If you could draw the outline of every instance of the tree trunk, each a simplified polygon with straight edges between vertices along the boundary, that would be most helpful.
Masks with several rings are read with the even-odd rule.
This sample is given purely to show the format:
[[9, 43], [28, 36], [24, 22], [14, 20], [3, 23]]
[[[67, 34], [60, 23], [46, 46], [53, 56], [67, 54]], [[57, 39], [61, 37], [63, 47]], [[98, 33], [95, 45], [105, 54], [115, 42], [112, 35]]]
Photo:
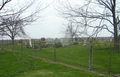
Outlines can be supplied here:
[[115, 25], [114, 28], [114, 51], [119, 51], [119, 42], [117, 29], [117, 25]]
[[73, 35], [71, 37], [71, 44], [73, 44], [74, 40]]
[[116, 12], [115, 14], [116, 10], [115, 12], [116, 8], [116, 0], [113, 0], [114, 5], [112, 5], [112, 11], [113, 17], [114, 29], [114, 51], [119, 51], [119, 45], [118, 32], [117, 23]]
[[14, 37], [10, 38], [12, 39], [13, 49], [14, 52]]
[[14, 44], [14, 38], [12, 38], [12, 44]]

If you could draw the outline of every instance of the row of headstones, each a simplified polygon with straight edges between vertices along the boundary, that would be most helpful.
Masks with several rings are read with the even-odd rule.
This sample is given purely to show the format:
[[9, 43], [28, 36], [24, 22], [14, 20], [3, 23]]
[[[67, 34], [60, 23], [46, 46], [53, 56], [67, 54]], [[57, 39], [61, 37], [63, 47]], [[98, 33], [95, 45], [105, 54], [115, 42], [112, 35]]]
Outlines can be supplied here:
[[[35, 40], [32, 46], [32, 42], [30, 38], [29, 40], [29, 44], [26, 40], [25, 42], [25, 46], [28, 48], [35, 48]], [[39, 44], [38, 49], [41, 49], [41, 43], [39, 39], [38, 46]]]
[[[65, 45], [69, 45], [73, 43], [70, 39], [71, 38], [62, 38], [58, 39], [58, 38], [55, 39], [51, 38], [47, 38], [45, 42], [47, 43], [44, 45], [54, 45], [52, 44], [60, 42], [64, 48]], [[28, 47], [33, 47], [32, 44], [32, 42], [30, 38], [29, 40], [29, 44], [26, 40], [25, 42], [25, 46], [27, 47], [30, 46]], [[20, 44], [19, 43], [19, 45], [20, 45]]]
[[70, 38], [58, 38], [60, 39], [56, 38], [56, 39], [51, 38], [47, 38], [46, 41], [46, 46], [48, 44], [52, 44], [60, 42], [64, 48], [65, 45], [69, 45], [72, 44], [72, 40], [71, 42]]
[[[61, 43], [63, 47], [67, 45], [70, 45], [77, 41], [78, 40], [73, 40], [73, 41], [69, 38], [62, 38], [58, 39], [58, 38], [55, 39], [51, 38], [47, 38], [46, 41], [46, 45], [49, 44], [54, 44], [54, 40], [56, 43], [59, 42]], [[78, 42], [79, 44], [83, 44], [84, 47], [87, 43], [87, 40], [85, 39], [83, 40], [81, 41], [83, 42]]]
[[[46, 45], [49, 44], [54, 44], [55, 41], [56, 43], [59, 42], [61, 43], [63, 47], [67, 45], [71, 45], [72, 44], [76, 41], [78, 40], [73, 40], [73, 41], [69, 38], [58, 38], [60, 39], [56, 38], [56, 39], [51, 38], [47, 38], [46, 41]], [[82, 42], [83, 46], [87, 45], [86, 44], [86, 40], [85, 40]], [[79, 42], [79, 44], [80, 44], [80, 43]]]
[[[54, 45], [52, 44], [60, 42], [62, 44], [63, 48], [64, 46], [73, 44], [75, 41], [74, 39], [72, 42], [70, 38], [62, 38], [58, 39], [58, 38], [55, 39], [51, 38], [47, 38], [46, 41], [46, 45]], [[29, 45], [28, 42], [25, 41], [25, 46], [27, 47], [30, 46], [28, 47], [33, 47], [32, 44], [32, 42], [30, 38], [29, 41]], [[83, 46], [87, 45], [86, 44], [86, 40], [85, 40], [82, 42]], [[80, 43], [79, 42], [79, 44], [80, 44]]]
[[[51, 38], [47, 38], [46, 41], [46, 45], [50, 44], [54, 44], [55, 41], [56, 43], [60, 42], [64, 48], [65, 45], [70, 45], [74, 43], [75, 41], [74, 39], [72, 42], [70, 38], [58, 38], [60, 39], [56, 38], [56, 39]], [[86, 39], [82, 41], [83, 46], [84, 46], [88, 43], [86, 43], [87, 40]], [[29, 41], [29, 46], [32, 47], [32, 42], [30, 38]], [[28, 46], [28, 43], [26, 42], [25, 41], [25, 45]], [[109, 40], [112, 41], [112, 39]], [[102, 42], [104, 42], [103, 40]], [[80, 42], [79, 43], [80, 45]]]

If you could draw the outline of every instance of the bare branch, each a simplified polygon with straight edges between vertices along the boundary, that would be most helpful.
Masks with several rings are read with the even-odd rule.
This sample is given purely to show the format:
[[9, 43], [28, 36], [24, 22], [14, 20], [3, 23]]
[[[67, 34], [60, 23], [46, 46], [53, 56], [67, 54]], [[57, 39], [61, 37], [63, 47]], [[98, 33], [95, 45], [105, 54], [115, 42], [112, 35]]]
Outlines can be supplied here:
[[1, 11], [5, 5], [11, 1], [12, 0], [6, 0], [4, 3], [4, 0], [2, 0], [2, 6], [0, 8]]

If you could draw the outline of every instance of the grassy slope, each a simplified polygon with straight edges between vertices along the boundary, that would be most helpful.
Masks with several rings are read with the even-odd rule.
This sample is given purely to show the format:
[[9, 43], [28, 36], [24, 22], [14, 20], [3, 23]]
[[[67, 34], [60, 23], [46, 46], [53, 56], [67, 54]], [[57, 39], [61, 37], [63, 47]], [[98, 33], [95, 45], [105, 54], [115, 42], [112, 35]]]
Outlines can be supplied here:
[[[0, 53], [0, 77], [10, 77], [8, 76], [12, 75], [12, 77], [110, 77], [106, 75], [102, 75], [97, 73], [92, 73], [88, 71], [77, 69], [62, 65], [55, 63], [50, 63], [43, 60], [31, 57], [24, 54], [22, 54], [17, 52], [16, 51], [14, 56], [13, 52], [8, 51], [6, 52], [5, 50], [4, 53], [3, 51], [1, 55]], [[17, 73], [14, 73], [17, 71], [20, 70], [24, 70]], [[15, 54], [18, 58], [19, 56], [19, 62], [18, 60], [15, 56]], [[26, 68], [31, 67], [28, 69]]]
[[[87, 67], [88, 69], [89, 65], [89, 45], [84, 46], [80, 45], [71, 45], [73, 46], [69, 46], [60, 48], [56, 48], [56, 60], [58, 61], [67, 63], [75, 65], [79, 65], [85, 67]], [[93, 54], [92, 54], [93, 56], [92, 61], [93, 59], [92, 65], [93, 69], [101, 70], [104, 71], [109, 72], [110, 54], [110, 49], [106, 47], [104, 43], [100, 45], [102, 48], [102, 49], [97, 46], [99, 45], [95, 44], [92, 45], [94, 45], [93, 48]], [[110, 71], [113, 73], [120, 74], [120, 60], [119, 55], [120, 57], [120, 52], [112, 52], [111, 65], [111, 69]], [[54, 49], [53, 47], [49, 47], [47, 48], [43, 48], [43, 50], [35, 50], [36, 56], [38, 56], [49, 59], [54, 60]], [[27, 49], [24, 45], [23, 48], [23, 52], [26, 53], [31, 54], [29, 55], [34, 55], [33, 49]], [[19, 52], [21, 51], [21, 47], [16, 45], [15, 50], [19, 51]], [[108, 43], [107, 45], [109, 46]]]

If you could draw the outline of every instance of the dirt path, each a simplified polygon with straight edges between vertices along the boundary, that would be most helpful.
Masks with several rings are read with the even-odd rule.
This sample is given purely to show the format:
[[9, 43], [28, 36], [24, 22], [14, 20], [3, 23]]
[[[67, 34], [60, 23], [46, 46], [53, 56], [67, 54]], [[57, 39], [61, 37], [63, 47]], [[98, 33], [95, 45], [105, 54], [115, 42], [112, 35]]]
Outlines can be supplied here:
[[61, 62], [56, 61], [56, 62], [49, 59], [44, 58], [36, 56], [31, 55], [24, 53], [25, 54], [32, 57], [40, 59], [47, 61], [51, 63], [56, 63], [67, 66], [78, 69], [81, 69], [92, 72], [93, 73], [99, 73], [101, 75], [105, 74], [109, 75], [113, 77], [120, 77], [120, 75], [118, 75], [110, 73], [110, 74], [107, 72], [102, 71], [93, 69], [92, 70], [88, 70], [88, 68], [83, 67], [69, 64]]

